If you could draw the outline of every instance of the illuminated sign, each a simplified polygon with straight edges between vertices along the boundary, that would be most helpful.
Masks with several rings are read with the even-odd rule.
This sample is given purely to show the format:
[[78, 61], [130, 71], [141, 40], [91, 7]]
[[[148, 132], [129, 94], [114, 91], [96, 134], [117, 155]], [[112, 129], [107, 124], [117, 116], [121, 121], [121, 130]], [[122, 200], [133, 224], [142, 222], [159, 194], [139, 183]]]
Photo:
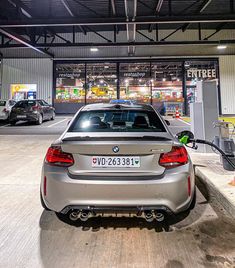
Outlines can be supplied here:
[[210, 78], [216, 78], [216, 69], [203, 69], [191, 68], [187, 70], [187, 78], [201, 78], [205, 79]]
[[122, 75], [124, 77], [139, 78], [150, 77], [150, 73], [148, 72], [123, 72]]
[[60, 78], [67, 78], [71, 79], [80, 78], [82, 75], [84, 78], [85, 74], [84, 73], [78, 72], [60, 72], [62, 73], [57, 73], [57, 77]]

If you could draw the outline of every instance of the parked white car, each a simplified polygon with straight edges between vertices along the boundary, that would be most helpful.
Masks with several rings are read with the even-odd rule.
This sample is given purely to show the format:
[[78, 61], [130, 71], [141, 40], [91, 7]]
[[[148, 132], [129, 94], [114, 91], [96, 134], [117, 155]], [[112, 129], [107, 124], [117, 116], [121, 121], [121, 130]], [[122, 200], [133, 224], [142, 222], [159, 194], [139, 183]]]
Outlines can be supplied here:
[[12, 99], [6, 100], [0, 99], [0, 120], [8, 120], [9, 118], [10, 113], [12, 108], [16, 103], [16, 101], [14, 100], [10, 100]]

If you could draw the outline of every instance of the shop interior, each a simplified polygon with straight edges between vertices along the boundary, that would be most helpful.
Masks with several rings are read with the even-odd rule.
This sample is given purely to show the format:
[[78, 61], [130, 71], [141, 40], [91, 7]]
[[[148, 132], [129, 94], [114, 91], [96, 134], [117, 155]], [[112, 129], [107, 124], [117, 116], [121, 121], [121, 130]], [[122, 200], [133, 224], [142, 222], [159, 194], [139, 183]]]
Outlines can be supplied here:
[[196, 85], [198, 81], [210, 79], [216, 79], [218, 82], [218, 64], [217, 60], [191, 60], [187, 61], [135, 62], [89, 62], [85, 63], [69, 62], [55, 63], [55, 93], [54, 102], [60, 110], [59, 104], [76, 104], [84, 105], [85, 104], [100, 102], [107, 103], [111, 100], [119, 98], [122, 99], [134, 100], [140, 103], [146, 103], [151, 104], [163, 114], [173, 114], [177, 106], [181, 114], [189, 110], [189, 102], [194, 102], [197, 94], [196, 89]]

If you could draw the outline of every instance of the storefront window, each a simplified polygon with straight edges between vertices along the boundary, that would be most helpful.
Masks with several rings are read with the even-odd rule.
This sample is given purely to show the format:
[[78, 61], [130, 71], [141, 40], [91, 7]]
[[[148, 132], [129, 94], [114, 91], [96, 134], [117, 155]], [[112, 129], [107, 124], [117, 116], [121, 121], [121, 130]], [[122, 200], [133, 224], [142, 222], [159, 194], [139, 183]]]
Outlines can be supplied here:
[[87, 103], [109, 102], [110, 100], [118, 98], [117, 97], [117, 76], [116, 63], [88, 63], [87, 66], [87, 92], [86, 99]]
[[59, 103], [84, 103], [85, 101], [85, 64], [58, 64], [56, 67], [56, 91], [55, 98], [54, 102]]
[[120, 98], [123, 99], [134, 100], [138, 102], [145, 103], [151, 103], [151, 82], [150, 67], [150, 63], [121, 63], [120, 66]]
[[161, 112], [161, 114], [171, 115], [175, 113], [176, 107], [178, 108], [180, 113], [183, 114], [183, 105], [184, 101], [183, 97], [182, 74], [182, 64], [179, 62], [162, 62], [158, 63], [152, 63], [152, 103], [155, 108]]
[[217, 72], [217, 62], [215, 61], [187, 61], [186, 60], [185, 65], [186, 86], [187, 96], [187, 107], [188, 115], [190, 112], [190, 103], [194, 103], [197, 99], [197, 89], [199, 85], [200, 81], [210, 80], [214, 80], [218, 81]]
[[54, 105], [57, 112], [65, 113], [69, 112], [74, 113], [85, 104], [102, 102], [107, 104], [110, 100], [117, 99], [120, 95], [120, 99], [131, 100], [141, 103], [146, 103], [151, 104], [164, 115], [173, 115], [178, 107], [180, 114], [189, 113], [189, 104], [197, 99], [197, 85], [199, 81], [206, 80], [218, 79], [218, 62], [212, 59], [206, 60], [172, 60], [169, 61], [163, 60], [147, 62], [135, 61], [137, 62], [91, 62], [81, 63], [57, 62], [55, 68], [55, 82], [56, 86], [54, 94]]

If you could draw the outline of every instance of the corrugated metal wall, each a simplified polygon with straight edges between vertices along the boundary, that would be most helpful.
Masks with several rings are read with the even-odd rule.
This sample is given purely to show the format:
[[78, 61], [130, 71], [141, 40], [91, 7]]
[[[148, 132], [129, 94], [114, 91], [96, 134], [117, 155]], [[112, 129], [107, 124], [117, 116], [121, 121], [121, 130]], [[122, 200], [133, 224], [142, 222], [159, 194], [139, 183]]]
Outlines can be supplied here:
[[235, 114], [235, 56], [220, 56], [219, 59], [220, 79], [221, 95], [221, 99], [222, 113], [225, 114]]
[[41, 98], [51, 103], [52, 101], [53, 74], [53, 64], [52, 60], [48, 59], [2, 59], [2, 88], [1, 97], [6, 98], [10, 97], [10, 84], [37, 84], [37, 98]]

